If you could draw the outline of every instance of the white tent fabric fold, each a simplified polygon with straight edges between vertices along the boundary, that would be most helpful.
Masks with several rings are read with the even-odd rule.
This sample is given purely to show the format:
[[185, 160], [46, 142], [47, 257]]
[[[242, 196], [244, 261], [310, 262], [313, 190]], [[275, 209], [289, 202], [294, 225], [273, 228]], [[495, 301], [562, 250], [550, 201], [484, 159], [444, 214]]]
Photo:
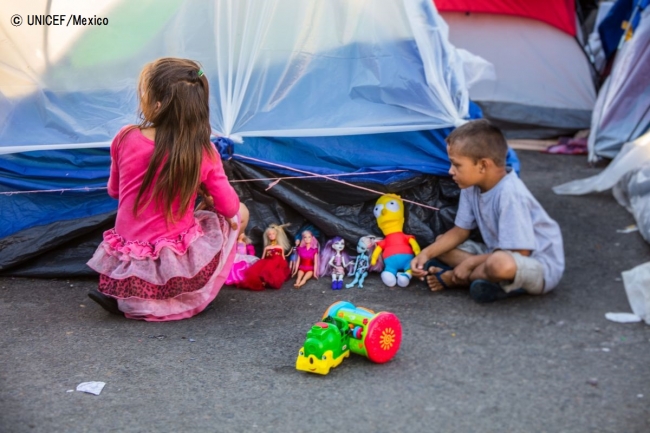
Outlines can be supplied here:
[[599, 174], [588, 178], [575, 180], [552, 188], [556, 194], [563, 195], [581, 195], [593, 192], [599, 192], [607, 190], [615, 186], [620, 179], [629, 172], [640, 168], [650, 163], [650, 132], [631, 142], [626, 143], [618, 154], [610, 164]]
[[[42, 149], [106, 146], [119, 127], [137, 121], [136, 81], [143, 64], [163, 56], [187, 57], [200, 62], [211, 84], [211, 123], [216, 134], [228, 136], [321, 136], [423, 130], [460, 125], [468, 113], [469, 101], [464, 71], [484, 69], [468, 66], [447, 39], [447, 28], [430, 0], [403, 0], [387, 2], [376, 0], [177, 0], [129, 2], [125, 0], [102, 0], [97, 2], [28, 0], [19, 5], [4, 3], [0, 7], [0, 113], [5, 120], [0, 126], [0, 154]], [[27, 26], [27, 18], [45, 14], [107, 17], [107, 26]], [[9, 26], [11, 16], [18, 12], [23, 16], [23, 26]], [[467, 81], [476, 82], [477, 77], [467, 77]]]

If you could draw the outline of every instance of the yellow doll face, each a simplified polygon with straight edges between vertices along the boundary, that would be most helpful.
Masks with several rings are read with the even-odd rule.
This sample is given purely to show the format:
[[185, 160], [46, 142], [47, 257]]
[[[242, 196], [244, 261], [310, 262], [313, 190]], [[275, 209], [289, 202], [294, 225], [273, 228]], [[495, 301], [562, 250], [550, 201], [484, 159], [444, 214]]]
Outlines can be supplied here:
[[274, 229], [269, 229], [267, 232], [267, 236], [270, 241], [275, 241], [277, 238], [277, 231]]
[[306, 232], [303, 232], [302, 237], [303, 240], [305, 245], [309, 246], [311, 244], [313, 237], [312, 233], [308, 231], [304, 231]]
[[385, 194], [378, 199], [373, 212], [379, 227], [385, 235], [387, 230], [391, 233], [395, 231], [401, 231], [404, 223], [404, 206], [403, 202], [399, 196], [394, 194]]

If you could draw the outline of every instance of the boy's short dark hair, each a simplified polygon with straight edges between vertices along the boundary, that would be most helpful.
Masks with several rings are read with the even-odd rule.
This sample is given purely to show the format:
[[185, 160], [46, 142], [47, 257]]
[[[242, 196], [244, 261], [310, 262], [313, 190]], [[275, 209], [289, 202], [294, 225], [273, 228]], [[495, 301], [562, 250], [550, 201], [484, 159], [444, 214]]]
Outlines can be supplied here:
[[497, 166], [501, 167], [505, 166], [506, 158], [508, 147], [505, 137], [499, 128], [495, 126], [485, 119], [479, 119], [468, 122], [452, 131], [445, 140], [449, 147], [463, 155], [472, 158], [475, 162], [483, 158], [492, 159]]

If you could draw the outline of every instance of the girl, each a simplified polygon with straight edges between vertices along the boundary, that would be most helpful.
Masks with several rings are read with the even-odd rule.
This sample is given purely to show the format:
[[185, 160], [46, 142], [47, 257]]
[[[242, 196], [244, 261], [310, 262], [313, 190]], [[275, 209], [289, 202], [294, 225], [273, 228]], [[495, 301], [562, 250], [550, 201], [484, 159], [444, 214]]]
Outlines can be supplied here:
[[301, 240], [299, 245], [297, 248], [297, 260], [296, 267], [292, 274], [292, 278], [297, 273], [298, 276], [293, 288], [300, 289], [313, 275], [317, 280], [319, 276], [318, 269], [318, 261], [319, 245], [318, 241], [310, 230], [304, 230], [301, 235]]
[[261, 259], [259, 260], [246, 270], [243, 280], [237, 285], [238, 287], [257, 291], [262, 290], [266, 287], [280, 289], [282, 285], [290, 276], [290, 270], [285, 257], [285, 252], [289, 250], [291, 246], [284, 229], [284, 225], [271, 224], [264, 232], [264, 248]]
[[[163, 58], [145, 66], [139, 78], [140, 124], [123, 128], [111, 144], [111, 167], [107, 194], [119, 200], [115, 228], [105, 232], [102, 242], [88, 265], [100, 274], [99, 291], [93, 291], [88, 296], [110, 312], [130, 318], [151, 321], [165, 321], [189, 318], [201, 312], [218, 294], [233, 262], [237, 234], [244, 229], [248, 214], [225, 176], [221, 161], [210, 140], [208, 96], [209, 92], [208, 82], [199, 65], [189, 59]], [[192, 211], [200, 186], [205, 190], [216, 211]], [[235, 223], [235, 230], [229, 223], [229, 218]]]

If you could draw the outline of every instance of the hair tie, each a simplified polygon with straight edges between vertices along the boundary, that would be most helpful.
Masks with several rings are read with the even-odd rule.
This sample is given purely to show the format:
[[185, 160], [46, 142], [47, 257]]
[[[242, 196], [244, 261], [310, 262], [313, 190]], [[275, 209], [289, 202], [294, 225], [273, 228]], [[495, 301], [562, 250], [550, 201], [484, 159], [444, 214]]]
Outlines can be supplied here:
[[198, 77], [202, 77], [204, 74], [202, 69], [199, 69], [197, 73]]

